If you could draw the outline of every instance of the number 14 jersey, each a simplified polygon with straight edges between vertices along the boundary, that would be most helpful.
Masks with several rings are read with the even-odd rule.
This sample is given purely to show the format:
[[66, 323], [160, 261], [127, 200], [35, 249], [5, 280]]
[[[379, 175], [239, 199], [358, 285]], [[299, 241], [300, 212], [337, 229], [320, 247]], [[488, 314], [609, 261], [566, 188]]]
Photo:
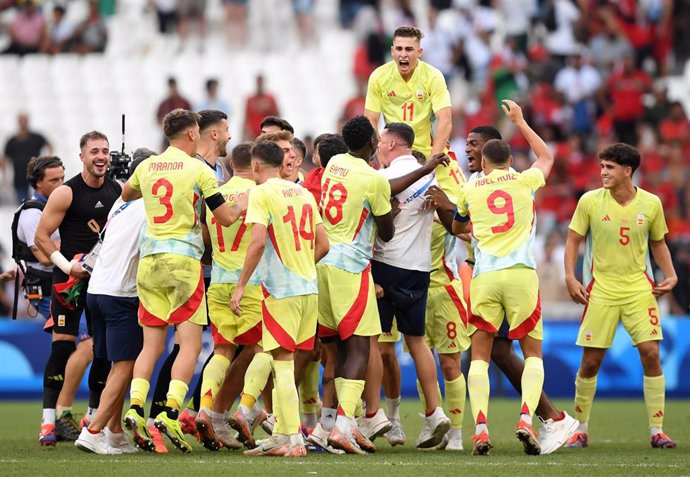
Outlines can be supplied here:
[[521, 173], [495, 169], [485, 176], [470, 181], [461, 188], [458, 203], [458, 214], [465, 217], [470, 216], [472, 227], [472, 234], [476, 240], [474, 276], [490, 271], [500, 270], [518, 266], [536, 269], [535, 246], [536, 215], [534, 198], [536, 191], [546, 183], [542, 171], [534, 167]]
[[364, 160], [348, 154], [340, 154], [331, 159], [322, 176], [322, 193], [320, 206], [324, 224], [330, 243], [330, 251], [321, 262], [354, 273], [360, 273], [369, 265], [372, 255], [376, 229], [373, 217], [384, 215], [391, 211], [390, 198], [391, 190], [388, 180], [367, 164]]

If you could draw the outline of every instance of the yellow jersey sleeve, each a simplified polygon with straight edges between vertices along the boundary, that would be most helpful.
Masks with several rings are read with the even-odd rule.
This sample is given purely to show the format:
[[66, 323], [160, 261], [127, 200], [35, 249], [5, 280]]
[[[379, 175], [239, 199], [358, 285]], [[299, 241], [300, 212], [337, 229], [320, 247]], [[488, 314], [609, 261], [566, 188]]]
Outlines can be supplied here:
[[257, 187], [251, 191], [249, 195], [246, 215], [244, 221], [248, 224], [259, 224], [268, 227], [271, 219], [270, 210], [267, 201], [268, 198], [265, 192], [265, 188]]
[[365, 109], [377, 113], [382, 113], [381, 95], [378, 70], [371, 74], [368, 82], [366, 99], [365, 100]]
[[543, 172], [539, 169], [535, 167], [530, 168], [520, 174], [521, 181], [530, 187], [533, 192], [537, 190], [545, 185], [545, 178]]
[[198, 162], [197, 171], [198, 169], [197, 181], [201, 194], [205, 199], [219, 192], [218, 187], [218, 180], [211, 169], [200, 162]]
[[439, 71], [435, 71], [436, 74], [431, 75], [431, 80], [429, 86], [432, 109], [435, 112], [448, 107], [451, 107], [451, 100], [449, 91], [446, 85], [445, 79]]
[[371, 211], [374, 216], [381, 216], [386, 214], [392, 210], [390, 202], [391, 196], [391, 191], [390, 184], [386, 178], [378, 174], [373, 177], [374, 185], [369, 191], [367, 198], [371, 206]]
[[463, 183], [459, 188], [457, 195], [457, 215], [462, 217], [466, 217], [469, 215], [469, 211], [466, 194], [466, 188], [468, 185], [468, 183]]
[[587, 193], [581, 197], [577, 204], [576, 209], [569, 225], [569, 229], [582, 236], [586, 236], [590, 227], [590, 221], [591, 215], [590, 211], [592, 200], [592, 193]]
[[667, 224], [666, 223], [662, 205], [660, 200], [656, 197], [655, 204], [652, 221], [651, 221], [649, 233], [650, 240], [655, 241], [661, 241], [668, 232]]
[[139, 174], [143, 168], [144, 167], [137, 167], [134, 172], [130, 177], [128, 180], [129, 185], [133, 189], [137, 191], [141, 191], [141, 181], [139, 175]]

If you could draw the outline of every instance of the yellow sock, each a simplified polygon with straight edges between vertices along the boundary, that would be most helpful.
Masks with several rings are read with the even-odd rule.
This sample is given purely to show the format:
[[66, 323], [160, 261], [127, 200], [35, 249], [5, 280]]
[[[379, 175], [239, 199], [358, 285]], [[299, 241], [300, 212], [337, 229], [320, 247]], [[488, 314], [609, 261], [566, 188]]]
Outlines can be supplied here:
[[226, 357], [219, 354], [214, 354], [204, 370], [202, 378], [200, 407], [209, 409], [212, 407], [214, 398], [217, 394], [225, 378], [226, 371], [230, 365], [230, 361]]
[[482, 360], [472, 360], [468, 374], [468, 387], [472, 413], [475, 424], [486, 424], [488, 416], [488, 406], [490, 390], [489, 376], [488, 373], [489, 363]]
[[176, 410], [180, 409], [188, 391], [188, 386], [184, 381], [174, 379], [170, 381], [168, 392], [166, 396], [167, 398], [166, 406]]
[[147, 397], [149, 391], [150, 385], [149, 381], [141, 378], [134, 378], [131, 383], [130, 392], [130, 405], [136, 405], [144, 407]]
[[451, 421], [451, 427], [457, 429], [462, 428], [462, 423], [464, 414], [464, 410], [466, 398], [466, 382], [464, 377], [461, 373], [459, 377], [452, 381], [444, 381], [445, 387], [446, 402], [448, 411], [448, 415]]
[[596, 390], [597, 376], [590, 378], [581, 378], [578, 372], [576, 377], [575, 386], [575, 411], [576, 417], [580, 423], [587, 423], [589, 419], [592, 406]]
[[[339, 414], [343, 414], [349, 418], [353, 418], [355, 415], [355, 411], [358, 402], [361, 398], [365, 383], [365, 380], [353, 380], [342, 378], [336, 378], [336, 388], [339, 392], [338, 396], [337, 396], [339, 404]], [[338, 379], [340, 379], [340, 383], [338, 387]]]
[[649, 428], [653, 427], [662, 428], [665, 408], [665, 379], [663, 374], [655, 377], [644, 376], [643, 390], [644, 392], [644, 398], [648, 414]]
[[268, 380], [268, 378], [271, 373], [271, 366], [272, 358], [270, 354], [261, 351], [254, 356], [245, 374], [243, 392], [241, 400], [241, 404], [251, 408], [259, 397]]
[[[416, 380], [416, 384], [418, 393], [423, 410], [424, 409], [426, 409], [426, 400], [419, 380]], [[437, 381], [437, 389], [439, 404], [440, 407], [442, 407], [442, 394], [440, 388], [440, 386]]]
[[544, 374], [543, 359], [535, 357], [526, 358], [521, 380], [522, 392], [522, 403], [521, 414], [525, 414], [531, 417], [534, 413], [539, 401], [542, 391], [544, 379]]
[[307, 364], [299, 388], [300, 404], [301, 412], [305, 414], [316, 414], [319, 397], [319, 391], [318, 387], [319, 381], [319, 369], [320, 363], [311, 361]]
[[278, 361], [274, 360], [273, 364], [275, 384], [275, 388], [274, 412], [277, 403], [280, 410], [279, 421], [281, 424], [281, 434], [291, 435], [299, 432], [300, 428], [299, 401], [297, 390], [294, 379], [294, 361]]

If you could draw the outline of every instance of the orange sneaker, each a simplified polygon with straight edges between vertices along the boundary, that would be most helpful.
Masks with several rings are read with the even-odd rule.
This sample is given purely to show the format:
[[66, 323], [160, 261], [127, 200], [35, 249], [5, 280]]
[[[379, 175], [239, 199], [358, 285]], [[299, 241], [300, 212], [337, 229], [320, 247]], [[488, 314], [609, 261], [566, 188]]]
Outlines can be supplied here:
[[346, 434], [336, 427], [335, 426], [330, 433], [327, 440], [329, 445], [337, 449], [341, 449], [348, 454], [357, 454], [364, 455], [367, 453], [358, 444], [354, 436], [350, 433]]
[[195, 420], [197, 416], [192, 416], [192, 415], [187, 407], [178, 415], [178, 420], [181, 429], [183, 433], [193, 436], [197, 441], [201, 442], [200, 436], [196, 428]]
[[57, 440], [55, 430], [56, 429], [54, 424], [42, 424], [39, 435], [39, 442], [41, 446], [49, 446], [53, 447], [56, 446]]
[[589, 441], [588, 433], [584, 432], [576, 432], [568, 441], [565, 447], [570, 448], [584, 448], [588, 447]]
[[163, 437], [155, 426], [151, 425], [152, 426], [148, 426], [148, 429], [154, 444], [154, 453], [167, 454], [168, 450], [164, 443]]
[[361, 449], [369, 453], [376, 453], [376, 448], [372, 441], [365, 437], [360, 431], [357, 426], [351, 426], [351, 432], [356, 442]]
[[256, 444], [252, 432], [252, 428], [241, 410], [239, 408], [228, 420], [231, 427], [239, 433], [238, 439], [245, 444], [248, 448], [252, 449], [256, 447]]
[[650, 443], [652, 448], [676, 448], [676, 443], [671, 438], [662, 432], [653, 435]]
[[471, 455], [489, 455], [489, 452], [492, 447], [492, 445], [487, 432], [482, 432], [476, 435], [471, 438], [474, 443], [474, 447]]
[[541, 452], [541, 447], [538, 440], [538, 435], [531, 424], [527, 423], [521, 419], [516, 426], [516, 436], [522, 443], [526, 454], [531, 455], [539, 455]]

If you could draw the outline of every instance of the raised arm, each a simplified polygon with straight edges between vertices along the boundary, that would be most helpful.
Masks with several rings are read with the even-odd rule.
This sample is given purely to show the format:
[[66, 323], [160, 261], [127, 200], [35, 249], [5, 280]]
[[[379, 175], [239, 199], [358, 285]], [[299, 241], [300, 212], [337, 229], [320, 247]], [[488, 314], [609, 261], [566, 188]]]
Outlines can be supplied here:
[[515, 101], [504, 99], [501, 106], [506, 115], [520, 131], [523, 136], [527, 141], [537, 158], [532, 167], [540, 169], [544, 175], [545, 180], [549, 175], [554, 162], [554, 158], [545, 142], [537, 134], [527, 123], [523, 116], [520, 106]]
[[444, 151], [450, 137], [452, 126], [452, 111], [450, 107], [446, 107], [434, 112], [437, 121], [436, 126], [436, 131], [433, 137], [431, 156], [435, 155]]

